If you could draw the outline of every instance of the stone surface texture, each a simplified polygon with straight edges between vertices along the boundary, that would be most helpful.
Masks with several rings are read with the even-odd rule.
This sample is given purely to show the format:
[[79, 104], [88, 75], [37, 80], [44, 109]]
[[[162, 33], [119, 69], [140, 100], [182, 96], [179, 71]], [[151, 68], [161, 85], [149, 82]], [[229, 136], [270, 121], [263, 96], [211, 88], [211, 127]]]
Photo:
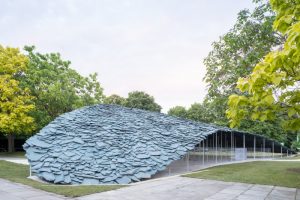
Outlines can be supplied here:
[[24, 147], [32, 172], [42, 179], [51, 182], [61, 184], [127, 184], [149, 178], [156, 173], [165, 169], [171, 162], [179, 159], [192, 149], [208, 135], [216, 132], [221, 129], [218, 127], [173, 117], [160, 113], [122, 107], [115, 105], [101, 105], [85, 107], [62, 115], [58, 117], [38, 133], [27, 140], [23, 147]]

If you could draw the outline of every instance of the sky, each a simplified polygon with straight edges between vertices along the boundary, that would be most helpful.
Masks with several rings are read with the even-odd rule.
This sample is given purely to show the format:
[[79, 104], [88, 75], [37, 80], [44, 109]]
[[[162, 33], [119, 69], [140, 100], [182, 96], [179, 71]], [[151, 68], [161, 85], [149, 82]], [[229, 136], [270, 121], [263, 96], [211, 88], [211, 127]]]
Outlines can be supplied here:
[[240, 10], [253, 7], [252, 0], [149, 0], [25, 0], [0, 0], [0, 45], [23, 48], [24, 45], [35, 45], [38, 51], [44, 53], [59, 52], [63, 59], [72, 61], [71, 67], [75, 69], [81, 74], [85, 76], [91, 73], [97, 72], [99, 76], [99, 81], [104, 89], [105, 95], [117, 94], [126, 97], [128, 92], [138, 90], [147, 92], [155, 98], [156, 102], [163, 107], [163, 112], [167, 112], [169, 108], [179, 105], [187, 107], [196, 102], [202, 102], [206, 92], [206, 84], [203, 80], [205, 73], [204, 59], [212, 49], [211, 44], [228, 31], [234, 24]]

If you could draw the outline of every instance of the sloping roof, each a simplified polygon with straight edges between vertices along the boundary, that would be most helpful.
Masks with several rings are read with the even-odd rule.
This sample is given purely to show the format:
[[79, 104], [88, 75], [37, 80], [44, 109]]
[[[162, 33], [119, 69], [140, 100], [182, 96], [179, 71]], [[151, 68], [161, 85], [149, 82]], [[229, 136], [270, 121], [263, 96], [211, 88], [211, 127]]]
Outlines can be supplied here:
[[209, 124], [199, 123], [174, 117], [159, 113], [127, 108], [115, 105], [94, 105], [96, 106], [85, 107], [62, 115], [58, 117], [34, 136], [28, 139], [24, 145], [27, 157], [31, 166], [31, 170], [41, 178], [50, 182], [66, 184], [98, 184], [103, 183], [107, 184], [116, 183], [124, 184], [140, 180], [144, 178], [149, 178], [156, 173], [165, 169], [172, 161], [180, 159], [184, 155], [207, 136], [220, 130], [228, 131], [229, 129], [217, 127]]

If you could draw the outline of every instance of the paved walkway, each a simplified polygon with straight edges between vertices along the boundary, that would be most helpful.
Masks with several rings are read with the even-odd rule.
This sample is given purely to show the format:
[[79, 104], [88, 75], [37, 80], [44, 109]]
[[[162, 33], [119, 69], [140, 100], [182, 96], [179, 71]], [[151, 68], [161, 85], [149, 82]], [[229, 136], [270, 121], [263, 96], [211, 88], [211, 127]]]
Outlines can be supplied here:
[[29, 165], [27, 158], [17, 157], [6, 157], [0, 156], [0, 160], [3, 160], [19, 164]]
[[[300, 200], [300, 189], [281, 187], [248, 184], [227, 182], [208, 180], [197, 179], [181, 177], [171, 177], [159, 179], [138, 183], [128, 187], [106, 192], [94, 194], [76, 198], [76, 200], [261, 200], [265, 199], [272, 200]], [[7, 200], [62, 200], [71, 199], [29, 187], [21, 184], [15, 183], [2, 179], [0, 179], [0, 199]]]
[[262, 200], [266, 199], [279, 200], [300, 200], [300, 189], [292, 188], [248, 184], [207, 180], [179, 177], [170, 177], [157, 180], [149, 181], [140, 183], [133, 186], [103, 193], [95, 194], [90, 195], [78, 198], [80, 200], [120, 200], [118, 199], [127, 200]]
[[0, 199], [3, 200], [63, 200], [70, 199], [65, 197], [58, 195], [33, 188], [32, 187], [17, 183], [12, 182], [2, 179], [0, 179]]

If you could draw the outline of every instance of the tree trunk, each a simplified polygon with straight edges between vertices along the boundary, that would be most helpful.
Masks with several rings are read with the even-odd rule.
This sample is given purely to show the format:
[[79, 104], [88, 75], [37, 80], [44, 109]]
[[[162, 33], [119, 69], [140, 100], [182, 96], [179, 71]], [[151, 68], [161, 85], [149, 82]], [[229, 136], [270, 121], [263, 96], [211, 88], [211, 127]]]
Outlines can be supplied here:
[[10, 153], [15, 151], [14, 140], [15, 135], [13, 134], [8, 134], [7, 139], [8, 137], [8, 152], [10, 152]]

